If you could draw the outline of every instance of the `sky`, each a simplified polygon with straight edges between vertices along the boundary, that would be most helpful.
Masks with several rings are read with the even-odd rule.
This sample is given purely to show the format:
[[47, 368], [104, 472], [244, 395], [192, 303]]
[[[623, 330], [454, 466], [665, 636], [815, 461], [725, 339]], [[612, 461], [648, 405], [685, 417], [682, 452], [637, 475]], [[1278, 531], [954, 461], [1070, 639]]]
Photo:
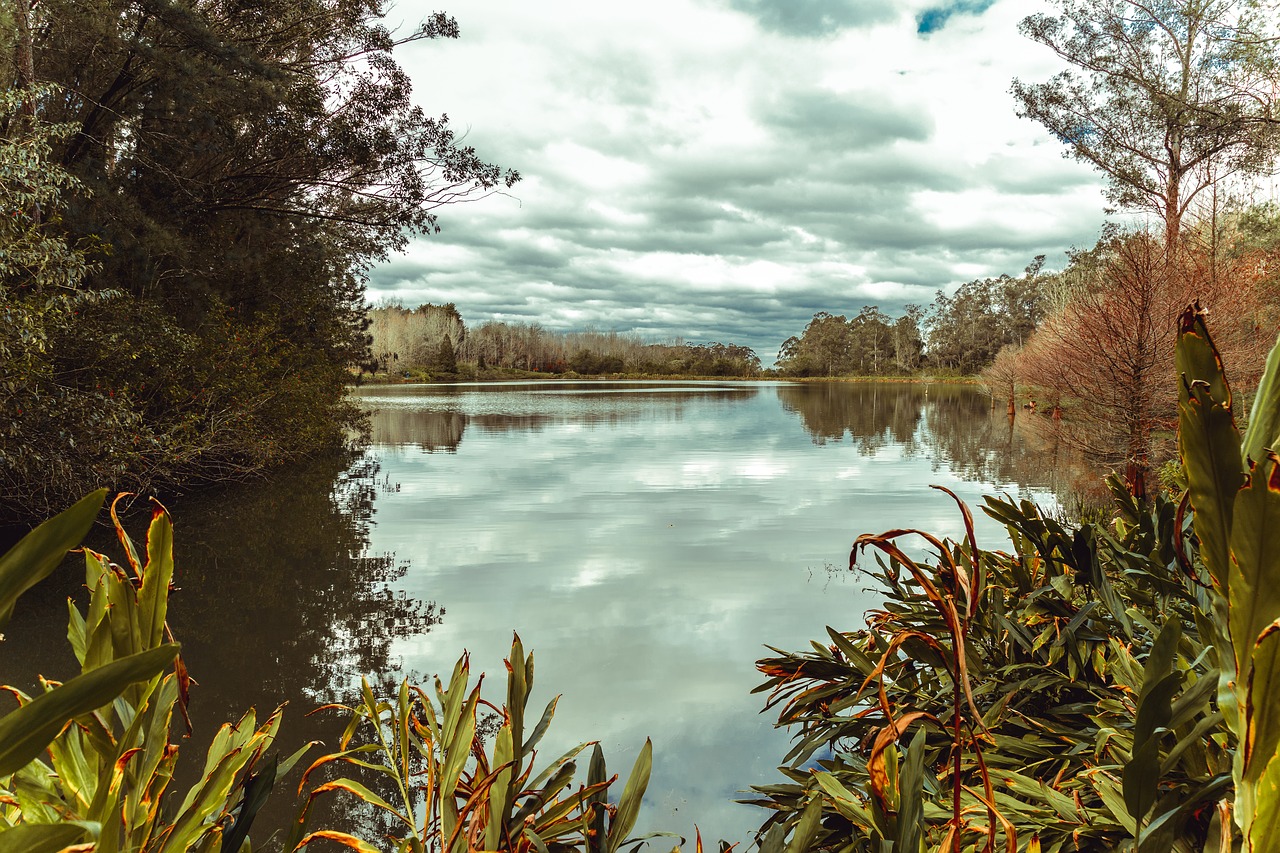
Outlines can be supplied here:
[[[1027, 0], [654, 0], [639, 4], [592, 0], [461, 0], [446, 10], [460, 22], [461, 39], [407, 44], [397, 54], [413, 81], [415, 99], [429, 114], [443, 114], [484, 159], [522, 172], [513, 190], [439, 210], [441, 233], [420, 237], [370, 273], [369, 301], [455, 303], [469, 327], [493, 319], [568, 331], [590, 328], [640, 333], [647, 341], [734, 342], [753, 347], [768, 367], [786, 338], [800, 333], [816, 311], [850, 315], [871, 304], [892, 315], [974, 278], [1020, 273], [1037, 254], [1059, 269], [1069, 248], [1092, 246], [1105, 218], [1101, 179], [1085, 165], [1063, 158], [1063, 147], [1035, 122], [1017, 117], [1009, 87], [1013, 78], [1044, 81], [1063, 67], [1053, 53], [1018, 34], [1018, 20], [1042, 7]], [[409, 1], [394, 8], [388, 24], [411, 27], [431, 9]]]

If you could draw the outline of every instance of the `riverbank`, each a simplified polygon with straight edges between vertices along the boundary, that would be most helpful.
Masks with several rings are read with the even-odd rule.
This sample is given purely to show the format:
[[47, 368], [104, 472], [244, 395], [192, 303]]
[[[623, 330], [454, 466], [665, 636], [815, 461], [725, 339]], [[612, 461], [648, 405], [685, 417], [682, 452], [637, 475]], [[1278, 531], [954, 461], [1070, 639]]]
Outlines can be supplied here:
[[353, 377], [353, 385], [390, 385], [438, 383], [524, 381], [594, 381], [607, 382], [630, 381], [732, 381], [737, 382], [784, 381], [804, 383], [823, 382], [900, 384], [952, 384], [975, 385], [981, 380], [975, 376], [940, 376], [929, 374], [909, 376], [880, 376], [858, 375], [819, 377], [796, 377], [770, 372], [750, 376], [742, 375], [731, 376], [717, 375], [630, 373], [594, 374], [581, 374], [571, 371], [560, 373], [500, 369], [480, 371], [462, 371], [455, 373], [412, 372], [399, 375], [383, 374], [363, 374]]

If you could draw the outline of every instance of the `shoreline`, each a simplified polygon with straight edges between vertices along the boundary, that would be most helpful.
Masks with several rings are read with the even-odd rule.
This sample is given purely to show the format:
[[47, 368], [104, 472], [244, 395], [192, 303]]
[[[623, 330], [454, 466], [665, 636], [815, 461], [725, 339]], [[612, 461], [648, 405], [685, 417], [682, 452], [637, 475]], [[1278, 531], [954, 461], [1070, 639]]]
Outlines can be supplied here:
[[455, 374], [438, 377], [419, 375], [405, 378], [385, 375], [372, 376], [365, 374], [353, 378], [348, 387], [424, 384], [496, 383], [518, 381], [543, 382], [606, 382], [651, 381], [676, 382], [680, 381], [771, 382], [819, 383], [824, 382], [897, 384], [937, 384], [978, 385], [981, 381], [975, 376], [942, 377], [929, 375], [911, 376], [865, 376], [855, 375], [820, 377], [792, 377], [779, 375], [727, 376], [671, 374], [627, 374], [584, 375], [573, 373], [558, 374], [518, 371], [508, 371], [501, 375], [466, 376]]

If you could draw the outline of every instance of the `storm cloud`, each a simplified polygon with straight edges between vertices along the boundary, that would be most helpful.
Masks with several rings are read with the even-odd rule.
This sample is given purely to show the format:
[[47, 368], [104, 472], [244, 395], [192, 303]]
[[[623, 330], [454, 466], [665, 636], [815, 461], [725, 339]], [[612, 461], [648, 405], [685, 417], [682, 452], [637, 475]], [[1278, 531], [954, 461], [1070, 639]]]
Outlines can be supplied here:
[[797, 2], [793, 0], [658, 0], [644, 5], [555, 0], [535, 6], [505, 0], [458, 9], [461, 40], [412, 44], [400, 54], [424, 110], [445, 114], [482, 156], [525, 175], [513, 190], [441, 210], [442, 233], [412, 239], [407, 251], [370, 272], [370, 300], [454, 302], [470, 325], [493, 319], [536, 322], [553, 329], [597, 328], [639, 332], [655, 340], [732, 341], [754, 347], [767, 364], [817, 310], [854, 314], [865, 303], [893, 313], [975, 277], [1019, 272], [1038, 253], [1060, 265], [1068, 248], [1092, 244], [1104, 219], [1100, 181], [1087, 168], [1062, 158], [1060, 146], [1036, 125], [1016, 118], [1008, 89], [1011, 78], [1045, 79], [1059, 69], [1053, 56], [1017, 35], [1017, 21], [1036, 9], [1023, 2]]

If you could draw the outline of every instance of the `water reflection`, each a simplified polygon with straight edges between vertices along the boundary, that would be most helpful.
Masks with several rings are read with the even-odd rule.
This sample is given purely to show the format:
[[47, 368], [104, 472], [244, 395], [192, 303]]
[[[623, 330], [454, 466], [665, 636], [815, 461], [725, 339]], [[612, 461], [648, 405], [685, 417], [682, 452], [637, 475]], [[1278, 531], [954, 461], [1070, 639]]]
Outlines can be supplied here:
[[[384, 682], [448, 672], [464, 649], [498, 691], [513, 630], [538, 659], [534, 707], [565, 694], [541, 752], [551, 757], [583, 739], [600, 739], [612, 769], [626, 770], [646, 736], [655, 740], [655, 767], [641, 827], [691, 833], [696, 820], [706, 837], [745, 841], [764, 815], [731, 801], [750, 784], [772, 779], [788, 745], [749, 692], [759, 681], [753, 665], [767, 645], [802, 648], [828, 624], [855, 628], [874, 601], [842, 566], [856, 534], [912, 525], [956, 538], [965, 532], [952, 503], [927, 487], [943, 483], [974, 504], [983, 492], [1014, 487], [1046, 500], [1054, 483], [1051, 447], [991, 412], [986, 398], [969, 387], [764, 383], [560, 383], [362, 388], [358, 398], [372, 413], [373, 446], [355, 462], [330, 460], [196, 500], [174, 502], [179, 585], [170, 618], [199, 686], [193, 693], [193, 717], [203, 737], [251, 703], [264, 712], [289, 699], [282, 748], [334, 734], [339, 722], [302, 713], [341, 696], [365, 672]], [[61, 639], [67, 593], [76, 591], [80, 572], [69, 571], [58, 588], [20, 606], [0, 663], [0, 679], [31, 685], [35, 672], [68, 673], [73, 662]], [[979, 515], [980, 541], [998, 546], [1002, 528]]]
[[1074, 483], [1082, 462], [1063, 446], [1050, 416], [1023, 413], [1015, 418], [991, 406], [990, 399], [966, 385], [900, 385], [877, 383], [809, 383], [778, 387], [777, 394], [784, 408], [797, 414], [813, 441], [819, 445], [848, 439], [863, 455], [871, 455], [888, 446], [899, 448], [904, 457], [927, 456], [935, 470], [975, 481], [1020, 489], [1047, 489], [1059, 494]]
[[863, 454], [872, 454], [889, 443], [898, 444], [908, 456], [917, 452], [917, 432], [928, 392], [923, 386], [889, 385], [878, 383], [807, 383], [779, 387], [777, 392], [784, 408], [799, 415], [806, 430], [817, 444], [843, 440], [847, 434]]
[[[289, 703], [278, 745], [284, 755], [310, 740], [334, 740], [344, 723], [332, 716], [304, 716], [320, 703], [351, 698], [361, 673], [387, 685], [398, 682], [403, 663], [391, 653], [396, 637], [422, 635], [440, 622], [445, 612], [435, 604], [394, 591], [392, 584], [405, 576], [410, 564], [393, 553], [370, 551], [369, 532], [375, 499], [388, 485], [372, 458], [333, 457], [290, 469], [274, 481], [230, 488], [192, 500], [168, 500], [175, 522], [175, 583], [168, 618], [194, 680], [190, 708], [195, 737], [183, 746], [178, 779], [189, 785], [217, 728], [255, 706], [261, 719], [281, 703]], [[0, 647], [0, 682], [32, 688], [37, 673], [64, 678], [79, 669], [63, 637], [68, 595], [84, 609], [83, 558], [74, 559], [22, 599]], [[289, 793], [281, 787], [263, 815], [262, 826], [283, 826], [294, 815]], [[120, 550], [111, 531], [99, 527], [90, 535], [89, 546], [119, 558]], [[138, 541], [145, 535], [148, 513], [139, 506], [125, 517], [126, 526]]]
[[364, 456], [351, 466], [349, 460], [331, 459], [294, 469], [276, 481], [176, 505], [175, 557], [181, 590], [175, 594], [171, 624], [183, 644], [191, 671], [200, 674], [206, 704], [221, 704], [227, 714], [251, 701], [266, 704], [304, 697], [314, 702], [330, 701], [348, 690], [356, 673], [389, 674], [399, 670], [400, 662], [391, 658], [391, 644], [396, 637], [421, 634], [440, 622], [444, 612], [432, 602], [409, 598], [391, 585], [406, 575], [411, 562], [390, 551], [370, 551], [369, 531], [377, 495], [393, 484], [382, 476], [377, 461]]
[[524, 382], [419, 386], [387, 386], [363, 390], [362, 403], [377, 413], [372, 422], [372, 440], [375, 446], [415, 446], [428, 452], [456, 452], [468, 428], [490, 434], [509, 432], [538, 432], [553, 425], [571, 422], [596, 429], [656, 417], [680, 420], [688, 403], [730, 402], [748, 399], [760, 392], [757, 387], [701, 382], [674, 384], [643, 382]]
[[[1043, 498], [1051, 474], [1034, 465], [1035, 448], [991, 419], [988, 400], [971, 387], [764, 383], [709, 387], [610, 387], [594, 385], [372, 389], [361, 399], [371, 409], [376, 453], [400, 490], [380, 497], [373, 546], [413, 556], [413, 569], [402, 581], [411, 596], [434, 598], [449, 608], [449, 618], [429, 635], [396, 643], [407, 665], [424, 672], [446, 672], [463, 648], [471, 652], [474, 668], [498, 674], [514, 629], [538, 656], [538, 704], [563, 691], [557, 719], [543, 746], [549, 756], [584, 738], [600, 739], [612, 766], [625, 770], [646, 736], [654, 739], [656, 761], [642, 827], [690, 833], [696, 820], [707, 837], [745, 840], [764, 816], [732, 801], [748, 784], [772, 778], [787, 742], [748, 694], [759, 681], [752, 665], [765, 644], [801, 648], [827, 624], [855, 627], [874, 600], [862, 593], [862, 581], [827, 567], [843, 565], [856, 534], [910, 524], [958, 538], [964, 527], [951, 502], [926, 487], [944, 483], [973, 504], [983, 492], [1012, 487]], [[436, 454], [444, 422], [464, 427], [454, 454]], [[985, 543], [1004, 536], [1000, 526], [979, 516], [979, 533]], [[1022, 461], [1003, 465], [996, 458], [1011, 451]]]

